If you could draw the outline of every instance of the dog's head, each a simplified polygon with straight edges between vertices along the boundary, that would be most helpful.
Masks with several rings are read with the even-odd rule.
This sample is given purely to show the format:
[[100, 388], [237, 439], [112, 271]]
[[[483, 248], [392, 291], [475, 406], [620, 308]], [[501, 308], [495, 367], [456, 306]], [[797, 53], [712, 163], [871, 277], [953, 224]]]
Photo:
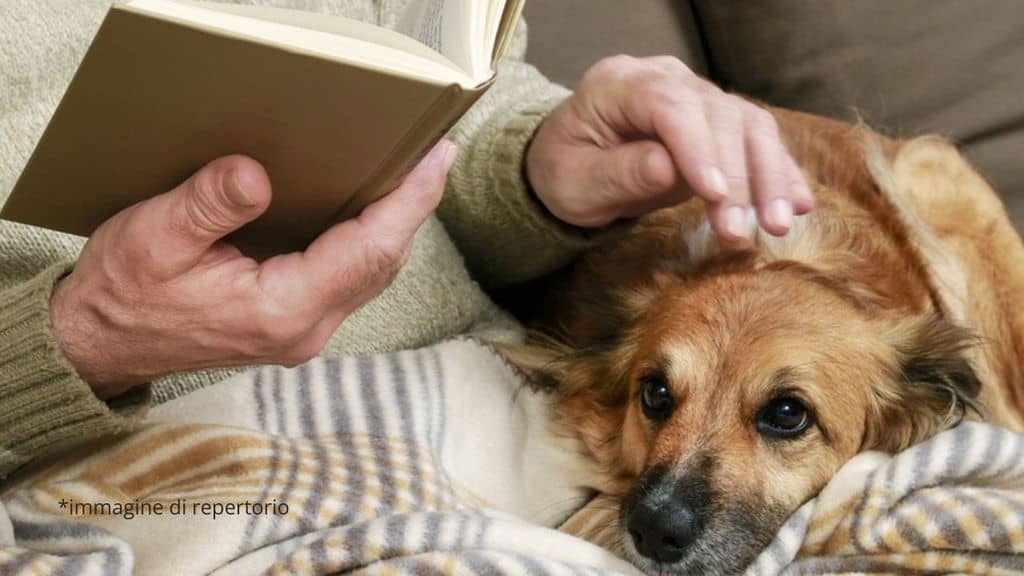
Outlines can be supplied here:
[[846, 461], [862, 450], [897, 451], [949, 426], [961, 417], [980, 385], [965, 354], [972, 336], [938, 317], [875, 312], [826, 276], [798, 263], [778, 262], [765, 266], [720, 265], [719, 272], [696, 278], [660, 272], [647, 288], [623, 298], [617, 328], [594, 344], [546, 364], [540, 371], [558, 385], [560, 419], [578, 434], [615, 481], [604, 489], [621, 498], [619, 525], [626, 555], [642, 570], [662, 572], [715, 574], [740, 572], [771, 539], [788, 515], [815, 494]]

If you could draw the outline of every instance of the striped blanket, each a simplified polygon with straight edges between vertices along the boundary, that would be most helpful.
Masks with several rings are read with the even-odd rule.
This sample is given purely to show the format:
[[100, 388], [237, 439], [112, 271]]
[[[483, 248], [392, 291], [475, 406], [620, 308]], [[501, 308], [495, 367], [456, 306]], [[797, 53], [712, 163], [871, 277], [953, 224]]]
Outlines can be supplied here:
[[[0, 574], [121, 575], [396, 573], [451, 574], [636, 574], [632, 566], [618, 557], [614, 509], [590, 490], [599, 474], [574, 441], [552, 425], [549, 398], [524, 386], [519, 374], [483, 344], [461, 339], [422, 350], [364, 358], [320, 359], [294, 369], [262, 368], [158, 407], [144, 430], [43, 461], [4, 488], [0, 508]], [[751, 574], [863, 572], [925, 572], [1024, 573], [1024, 437], [983, 424], [965, 424], [895, 457], [865, 453], [849, 463], [818, 497], [797, 511], [750, 569]]]

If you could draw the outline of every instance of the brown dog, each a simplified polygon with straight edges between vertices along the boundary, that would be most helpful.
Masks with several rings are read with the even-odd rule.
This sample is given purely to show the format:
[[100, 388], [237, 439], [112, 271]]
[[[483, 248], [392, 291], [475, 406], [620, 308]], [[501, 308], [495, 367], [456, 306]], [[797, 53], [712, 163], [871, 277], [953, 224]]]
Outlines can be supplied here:
[[646, 216], [590, 253], [546, 295], [551, 309], [542, 323], [550, 337], [528, 352], [513, 354], [527, 370], [556, 385], [559, 417], [608, 471], [607, 492], [621, 498], [619, 519], [625, 553], [641, 570], [686, 573], [737, 573], [767, 544], [786, 517], [821, 489], [842, 464], [862, 450], [898, 451], [954, 424], [965, 415], [1024, 430], [1024, 249], [995, 194], [952, 147], [936, 139], [891, 141], [862, 128], [798, 113], [774, 110], [782, 135], [815, 189], [819, 208], [783, 239], [759, 233], [750, 245], [737, 249], [720, 245], [705, 222], [703, 206], [695, 201]]

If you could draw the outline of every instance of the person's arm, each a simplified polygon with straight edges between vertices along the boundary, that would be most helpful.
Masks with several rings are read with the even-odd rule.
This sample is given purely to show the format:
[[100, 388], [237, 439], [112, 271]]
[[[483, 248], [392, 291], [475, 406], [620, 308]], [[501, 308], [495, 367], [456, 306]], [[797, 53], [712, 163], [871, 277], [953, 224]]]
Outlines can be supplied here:
[[51, 322], [50, 303], [54, 286], [71, 269], [69, 264], [57, 263], [27, 281], [0, 291], [0, 480], [23, 464], [73, 442], [128, 430], [138, 423], [148, 407], [150, 395], [149, 386], [141, 386], [111, 401], [100, 400], [65, 357], [55, 339]]

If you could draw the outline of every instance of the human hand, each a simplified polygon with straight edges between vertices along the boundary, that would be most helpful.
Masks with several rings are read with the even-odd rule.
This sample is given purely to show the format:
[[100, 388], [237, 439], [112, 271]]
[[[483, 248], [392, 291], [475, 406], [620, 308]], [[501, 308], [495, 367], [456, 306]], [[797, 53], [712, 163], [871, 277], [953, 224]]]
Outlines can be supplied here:
[[573, 96], [560, 105], [542, 123], [528, 151], [526, 174], [537, 196], [554, 215], [568, 223], [584, 227], [600, 227], [620, 218], [634, 217], [687, 200], [695, 194], [706, 200], [713, 229], [727, 242], [738, 242], [749, 235], [746, 211], [753, 204], [763, 228], [774, 235], [783, 235], [791, 228], [794, 214], [804, 214], [814, 208], [814, 199], [804, 177], [782, 143], [773, 115], [763, 109], [734, 95], [727, 94], [689, 70], [683, 63], [673, 57], [636, 58], [620, 56], [601, 61], [586, 73]]
[[214, 160], [173, 191], [132, 206], [109, 219], [90, 237], [72, 273], [58, 284], [51, 302], [52, 322], [60, 347], [78, 372], [100, 398], [115, 397], [134, 386], [176, 372], [259, 363], [295, 365], [315, 356], [346, 317], [386, 287], [408, 258], [415, 232], [439, 203], [456, 151], [454, 144], [443, 140], [406, 178], [398, 189], [365, 209], [359, 217], [338, 224], [322, 234], [303, 252], [277, 256], [260, 264], [221, 239], [261, 215], [271, 203], [271, 187], [266, 173], [256, 161], [239, 155]]

